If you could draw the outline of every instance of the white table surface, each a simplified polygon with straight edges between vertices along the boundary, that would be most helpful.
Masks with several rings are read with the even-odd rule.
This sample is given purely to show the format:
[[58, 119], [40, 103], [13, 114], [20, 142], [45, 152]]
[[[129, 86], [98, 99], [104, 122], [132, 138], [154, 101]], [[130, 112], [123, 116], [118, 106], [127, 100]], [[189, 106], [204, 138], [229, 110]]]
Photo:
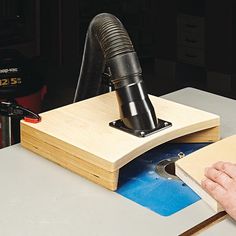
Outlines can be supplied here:
[[[201, 200], [178, 212], [168, 217], [163, 217], [117, 194], [95, 184], [47, 160], [21, 147], [22, 145], [18, 144], [0, 150], [0, 235], [7, 236], [59, 236], [63, 235], [68, 236], [138, 236], [177, 235], [214, 214], [212, 210]], [[236, 133], [236, 101], [191, 88], [186, 88], [163, 96], [164, 98], [194, 107], [217, 114], [221, 116], [222, 134], [222, 138]], [[228, 218], [206, 230], [200, 235], [236, 235], [236, 222]]]

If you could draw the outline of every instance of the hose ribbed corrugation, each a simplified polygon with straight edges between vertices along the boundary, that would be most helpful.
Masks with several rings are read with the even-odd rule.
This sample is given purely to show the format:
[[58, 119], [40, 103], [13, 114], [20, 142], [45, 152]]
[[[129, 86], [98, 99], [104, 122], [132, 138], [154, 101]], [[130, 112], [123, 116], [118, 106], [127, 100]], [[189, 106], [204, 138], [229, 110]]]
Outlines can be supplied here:
[[84, 52], [81, 69], [77, 85], [74, 101], [82, 100], [102, 93], [102, 74], [106, 68], [109, 73], [110, 79], [116, 91], [116, 94], [120, 109], [120, 117], [125, 128], [137, 131], [143, 130], [147, 131], [154, 130], [157, 126], [158, 121], [157, 120], [154, 109], [149, 98], [144, 86], [142, 78], [142, 72], [140, 64], [132, 43], [129, 36], [122, 23], [113, 15], [107, 13], [103, 13], [94, 17], [87, 32]]
[[132, 43], [128, 34], [119, 20], [113, 16], [107, 13], [107, 17], [105, 17], [101, 18], [98, 22], [99, 22], [95, 28], [96, 28], [96, 34], [101, 47], [104, 53], [104, 57], [107, 59], [110, 59], [120, 54], [131, 52], [135, 51], [133, 47]]

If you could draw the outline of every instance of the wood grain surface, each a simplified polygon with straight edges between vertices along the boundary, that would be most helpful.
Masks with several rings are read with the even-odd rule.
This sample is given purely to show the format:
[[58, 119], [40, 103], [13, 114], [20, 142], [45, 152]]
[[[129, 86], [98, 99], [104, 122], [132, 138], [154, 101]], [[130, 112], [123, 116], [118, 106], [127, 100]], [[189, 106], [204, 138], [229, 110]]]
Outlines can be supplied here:
[[224, 161], [229, 162], [236, 163], [236, 135], [228, 137], [217, 142], [209, 145], [195, 152], [190, 154], [182, 159], [178, 160], [176, 163], [176, 175], [184, 181], [188, 185], [204, 200], [208, 203], [211, 208], [218, 212], [223, 210], [219, 203], [215, 200], [206, 192], [201, 188], [201, 180], [205, 178], [204, 173], [205, 168], [210, 166], [218, 161]]
[[[119, 119], [119, 110], [116, 98], [115, 92], [112, 92], [62, 107], [40, 114], [43, 120], [39, 123], [33, 124], [21, 121], [21, 143], [24, 147], [41, 155], [73, 171], [77, 171], [68, 164], [73, 160], [73, 164], [77, 159], [81, 162], [80, 167], [87, 163], [105, 171], [103, 175], [108, 176], [105, 181], [114, 182], [117, 178], [117, 174], [120, 168], [138, 156], [156, 146], [174, 139], [194, 133], [196, 138], [191, 141], [199, 141], [210, 142], [219, 140], [219, 129], [220, 121], [219, 116], [150, 95], [157, 117], [172, 123], [172, 127], [166, 129], [144, 138], [140, 138], [116, 129], [109, 126], [109, 122]], [[112, 172], [116, 173], [113, 178], [110, 177]], [[103, 182], [105, 178], [100, 176]], [[90, 167], [88, 171], [90, 175]]]

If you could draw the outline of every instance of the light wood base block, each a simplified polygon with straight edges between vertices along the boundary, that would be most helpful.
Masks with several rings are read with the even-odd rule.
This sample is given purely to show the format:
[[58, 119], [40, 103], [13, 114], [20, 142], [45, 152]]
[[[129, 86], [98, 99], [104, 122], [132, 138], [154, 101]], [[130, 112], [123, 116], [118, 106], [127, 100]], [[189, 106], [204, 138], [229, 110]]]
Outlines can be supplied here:
[[196, 143], [215, 142], [219, 140], [220, 138], [220, 127], [218, 126], [216, 127], [215, 127], [207, 129], [200, 131], [187, 135], [184, 136], [173, 140], [173, 142], [178, 143]]
[[119, 172], [120, 168], [145, 152], [163, 143], [182, 137], [182, 142], [207, 142], [216, 141], [220, 138], [219, 131], [220, 120], [219, 116], [150, 95], [151, 100], [158, 118], [172, 122], [172, 127], [153, 134], [144, 138], [140, 138], [108, 126], [109, 122], [119, 119], [119, 112], [115, 92], [106, 94], [89, 99], [53, 110], [40, 114], [42, 118], [41, 123], [33, 124], [21, 121], [21, 142], [22, 146], [86, 178], [111, 190], [116, 190], [118, 182]]
[[201, 182], [205, 177], [204, 173], [206, 168], [211, 166], [215, 163], [220, 161], [227, 162], [236, 163], [236, 135], [232, 135], [219, 141], [209, 145], [196, 151], [181, 159], [176, 162], [176, 175], [181, 179], [199, 195], [211, 208], [217, 212], [224, 210], [219, 203], [204, 190], [201, 186]]
[[26, 133], [22, 132], [21, 136], [22, 138], [21, 142], [22, 146], [47, 159], [56, 163], [61, 166], [78, 174], [104, 187], [113, 191], [117, 189], [118, 184], [118, 180], [119, 170], [112, 172], [106, 170], [102, 168], [90, 163], [83, 160], [73, 155], [45, 142], [41, 141]]

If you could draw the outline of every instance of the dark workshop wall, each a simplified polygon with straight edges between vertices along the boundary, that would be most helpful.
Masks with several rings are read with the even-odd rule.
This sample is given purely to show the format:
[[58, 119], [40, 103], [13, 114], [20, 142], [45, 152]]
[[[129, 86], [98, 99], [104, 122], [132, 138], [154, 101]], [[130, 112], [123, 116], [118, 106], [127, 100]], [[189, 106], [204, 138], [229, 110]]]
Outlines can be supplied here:
[[[48, 101], [52, 107], [62, 105], [71, 102], [79, 71], [83, 49], [85, 36], [89, 22], [97, 13], [106, 12], [114, 14], [122, 21], [130, 36], [140, 59], [144, 74], [144, 79], [149, 92], [156, 95], [160, 95], [183, 87], [190, 86], [224, 95], [230, 97], [235, 97], [236, 85], [234, 77], [236, 65], [235, 32], [235, 1], [231, 0], [133, 0], [120, 1], [116, 0], [111, 1], [107, 0], [96, 1], [92, 0], [72, 0], [68, 1], [58, 0], [0, 0], [0, 47], [16, 47], [28, 55], [37, 58], [38, 71], [43, 72], [49, 88]], [[18, 23], [14, 26], [4, 27], [7, 13], [14, 16], [19, 15], [21, 20], [25, 24], [19, 24], [19, 19], [13, 17]], [[24, 43], [14, 41], [11, 36], [22, 31], [20, 38], [24, 38]], [[8, 3], [8, 13], [2, 11], [5, 7]], [[7, 30], [11, 30], [11, 34], [6, 34]]]
[[39, 23], [40, 19], [39, 12], [39, 0], [0, 0], [0, 49], [7, 48], [16, 48], [27, 56], [31, 57], [36, 56], [40, 54], [40, 46]]
[[[169, 0], [165, 1], [159, 1], [159, 11], [156, 16], [159, 23], [157, 32], [156, 57], [156, 69], [158, 77], [166, 77], [163, 81], [163, 87], [167, 88], [171, 83], [176, 88], [180, 88], [186, 86], [191, 86], [221, 94], [226, 96], [230, 96], [234, 94], [235, 54], [235, 13], [234, 1], [230, 0], [223, 1], [223, 0], [216, 1], [212, 0], [182, 0], [174, 1]], [[157, 42], [161, 34], [161, 39]]]

